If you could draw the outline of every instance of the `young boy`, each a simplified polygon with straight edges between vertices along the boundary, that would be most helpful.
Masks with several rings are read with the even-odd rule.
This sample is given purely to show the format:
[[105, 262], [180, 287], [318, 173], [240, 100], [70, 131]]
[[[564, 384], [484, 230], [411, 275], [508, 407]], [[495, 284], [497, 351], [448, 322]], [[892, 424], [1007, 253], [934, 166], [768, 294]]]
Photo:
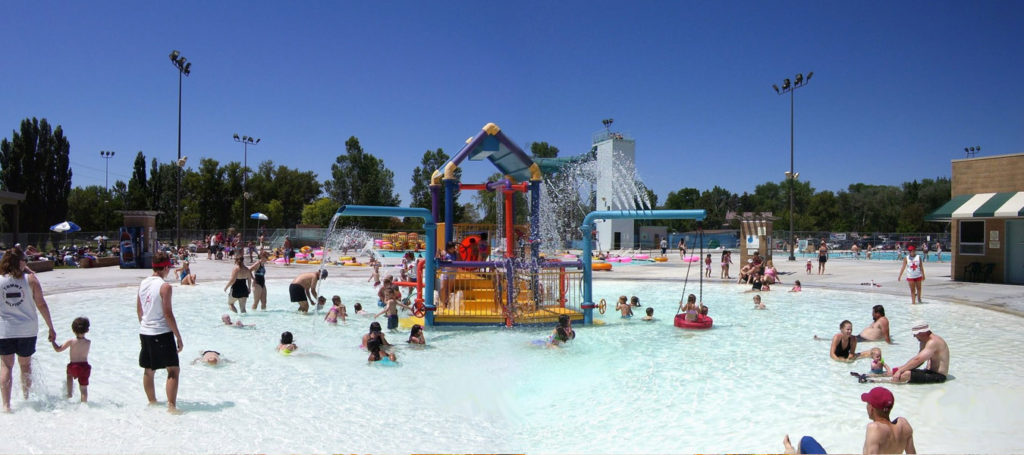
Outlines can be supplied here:
[[86, 317], [78, 317], [72, 323], [72, 329], [77, 338], [66, 341], [62, 346], [53, 341], [53, 346], [56, 352], [61, 352], [70, 348], [70, 362], [67, 367], [66, 386], [67, 397], [71, 399], [73, 379], [78, 379], [81, 398], [81, 402], [87, 402], [87, 389], [91, 368], [87, 361], [91, 341], [84, 337], [89, 330], [90, 322]]
[[400, 306], [412, 312], [412, 308], [408, 305], [400, 301], [401, 297], [401, 291], [396, 287], [389, 288], [390, 293], [385, 304], [385, 308], [373, 317], [375, 318], [387, 314], [387, 325], [389, 330], [393, 331], [398, 328], [398, 311], [397, 307]]
[[753, 297], [754, 309], [762, 310], [766, 309], [766, 306], [762, 303], [760, 295], [756, 295]]
[[642, 318], [643, 321], [653, 321], [654, 319], [653, 317], [654, 311], [653, 307], [647, 307], [645, 311], [647, 315]]
[[621, 318], [625, 319], [632, 318], [633, 314], [631, 306], [628, 302], [627, 297], [623, 295], [624, 296], [620, 296], [616, 304], [616, 310], [621, 312]]

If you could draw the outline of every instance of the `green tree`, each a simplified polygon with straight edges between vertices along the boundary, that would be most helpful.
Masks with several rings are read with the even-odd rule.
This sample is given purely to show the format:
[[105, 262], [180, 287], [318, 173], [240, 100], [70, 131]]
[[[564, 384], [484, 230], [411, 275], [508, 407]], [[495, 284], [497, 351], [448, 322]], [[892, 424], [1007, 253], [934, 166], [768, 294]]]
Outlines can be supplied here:
[[727, 212], [736, 211], [738, 204], [737, 196], [727, 190], [716, 185], [710, 190], [703, 191], [700, 195], [697, 202], [697, 208], [703, 209], [708, 213], [704, 223], [705, 229], [717, 229], [726, 224], [726, 218]]
[[[432, 210], [432, 196], [430, 192], [431, 177], [435, 171], [439, 170], [443, 171], [442, 167], [447, 163], [450, 157], [439, 147], [436, 151], [426, 150], [421, 159], [421, 165], [414, 168], [411, 180], [413, 184], [410, 190], [411, 202], [410, 206], [424, 208]], [[454, 214], [456, 222], [464, 222], [465, 212], [464, 206], [458, 203], [462, 192], [456, 188], [455, 197], [456, 205]], [[455, 171], [455, 179], [461, 182], [462, 170], [460, 166]], [[441, 215], [443, 218], [443, 203], [444, 193], [442, 185], [440, 194], [442, 211]], [[422, 219], [415, 219], [414, 226], [422, 226]]]
[[559, 150], [557, 147], [550, 145], [546, 142], [531, 142], [530, 147], [531, 155], [535, 158], [554, 158], [558, 156]]
[[123, 209], [122, 201], [113, 196], [113, 192], [109, 191], [98, 185], [93, 185], [84, 188], [76, 187], [70, 190], [68, 200], [68, 218], [83, 226], [89, 226], [89, 230], [108, 231], [122, 225], [120, 221], [121, 216], [116, 212]]
[[[332, 178], [323, 184], [329, 197], [340, 205], [351, 205], [398, 206], [399, 198], [394, 192], [393, 172], [384, 166], [383, 161], [364, 151], [356, 137], [352, 136], [346, 142], [346, 155], [338, 155], [331, 169]], [[372, 217], [346, 217], [344, 223], [355, 224], [371, 228], [379, 228], [388, 227], [391, 223], [390, 218]]]
[[302, 210], [302, 224], [311, 225], [317, 225], [323, 227], [328, 227], [331, 219], [337, 211], [340, 206], [330, 198], [325, 197], [316, 200], [315, 202], [305, 205]]
[[[70, 143], [64, 135], [60, 124], [53, 131], [46, 119], [26, 118], [21, 122], [19, 131], [13, 131], [11, 140], [3, 139], [0, 143], [0, 181], [4, 190], [26, 194], [23, 206], [31, 209], [20, 211], [20, 231], [43, 232], [50, 226], [67, 218], [72, 172], [69, 166]], [[11, 220], [13, 207], [4, 206], [5, 220]]]
[[151, 207], [151, 194], [147, 183], [146, 162], [144, 153], [139, 150], [134, 161], [132, 176], [128, 183], [128, 204], [127, 206], [129, 210], [149, 210]]
[[[700, 192], [694, 188], [683, 188], [674, 192], [670, 192], [666, 198], [663, 208], [670, 210], [687, 210], [697, 208], [700, 201]], [[692, 220], [669, 220], [667, 224], [670, 230], [680, 232], [690, 231], [696, 229], [696, 223]]]

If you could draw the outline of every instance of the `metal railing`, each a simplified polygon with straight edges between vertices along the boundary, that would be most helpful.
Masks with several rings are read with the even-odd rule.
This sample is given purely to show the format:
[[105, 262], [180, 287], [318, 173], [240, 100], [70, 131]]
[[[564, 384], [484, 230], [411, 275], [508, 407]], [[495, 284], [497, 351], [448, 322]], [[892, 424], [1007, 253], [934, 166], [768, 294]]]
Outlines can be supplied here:
[[525, 270], [515, 270], [511, 275], [512, 299], [509, 305], [510, 274], [505, 269], [484, 268], [472, 270], [443, 268], [438, 271], [438, 279], [444, 279], [445, 284], [440, 287], [435, 318], [440, 322], [447, 320], [456, 320], [460, 322], [501, 323], [509, 321], [513, 324], [533, 324], [555, 322], [560, 314], [580, 315], [582, 298], [582, 272], [577, 270], [543, 269], [536, 272]]

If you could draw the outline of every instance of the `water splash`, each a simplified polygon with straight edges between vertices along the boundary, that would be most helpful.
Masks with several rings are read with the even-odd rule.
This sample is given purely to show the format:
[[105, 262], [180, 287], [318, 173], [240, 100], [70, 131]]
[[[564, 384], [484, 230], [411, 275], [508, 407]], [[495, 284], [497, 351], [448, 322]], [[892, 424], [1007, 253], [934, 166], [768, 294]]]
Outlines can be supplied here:
[[[558, 173], [545, 179], [540, 202], [540, 235], [542, 243], [542, 250], [548, 255], [568, 249], [570, 241], [582, 238], [579, 228], [586, 214], [607, 204], [613, 210], [634, 210], [645, 211], [654, 209], [644, 186], [638, 177], [633, 163], [617, 152], [613, 156], [611, 167], [602, 166], [595, 159], [565, 164]], [[597, 182], [611, 179], [612, 194], [599, 205], [596, 196]]]

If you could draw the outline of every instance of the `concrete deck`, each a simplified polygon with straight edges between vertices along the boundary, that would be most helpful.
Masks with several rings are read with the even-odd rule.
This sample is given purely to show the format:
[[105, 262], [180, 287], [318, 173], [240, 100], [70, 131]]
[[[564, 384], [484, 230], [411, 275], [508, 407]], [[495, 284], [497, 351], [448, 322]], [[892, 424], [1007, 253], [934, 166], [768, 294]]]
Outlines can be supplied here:
[[[909, 291], [905, 281], [896, 282], [901, 262], [889, 260], [858, 260], [842, 258], [830, 258], [824, 275], [817, 275], [815, 261], [813, 275], [805, 274], [805, 262], [788, 262], [784, 253], [776, 256], [776, 265], [785, 284], [781, 288], [788, 289], [796, 279], [801, 280], [804, 288], [822, 288], [855, 291], [867, 291], [871, 280], [882, 286], [872, 291], [906, 297], [909, 305]], [[1015, 285], [955, 282], [950, 279], [950, 262], [925, 261], [926, 280], [922, 292], [925, 301], [940, 300], [980, 307], [1024, 317], [1024, 287]], [[37, 274], [46, 295], [116, 287], [136, 286], [152, 272], [148, 269], [121, 269], [117, 267], [83, 269], [61, 269]], [[678, 255], [669, 253], [669, 262], [640, 265], [615, 265], [611, 272], [594, 271], [594, 281], [609, 279], [639, 281], [681, 280], [685, 275], [687, 263], [681, 262]], [[192, 272], [197, 274], [199, 285], [207, 285], [212, 282], [219, 286], [226, 282], [233, 264], [230, 260], [207, 260], [203, 254], [191, 266]], [[319, 265], [294, 265], [267, 264], [267, 280], [294, 278], [296, 274], [317, 269]], [[369, 267], [350, 267], [328, 266], [331, 276], [352, 276], [369, 277]], [[719, 261], [720, 251], [714, 251], [711, 282], [721, 282]], [[700, 267], [696, 262], [690, 272], [690, 280], [699, 279]], [[385, 264], [395, 264], [401, 260], [395, 258], [387, 258]], [[730, 273], [735, 276], [739, 269], [734, 264]]]

